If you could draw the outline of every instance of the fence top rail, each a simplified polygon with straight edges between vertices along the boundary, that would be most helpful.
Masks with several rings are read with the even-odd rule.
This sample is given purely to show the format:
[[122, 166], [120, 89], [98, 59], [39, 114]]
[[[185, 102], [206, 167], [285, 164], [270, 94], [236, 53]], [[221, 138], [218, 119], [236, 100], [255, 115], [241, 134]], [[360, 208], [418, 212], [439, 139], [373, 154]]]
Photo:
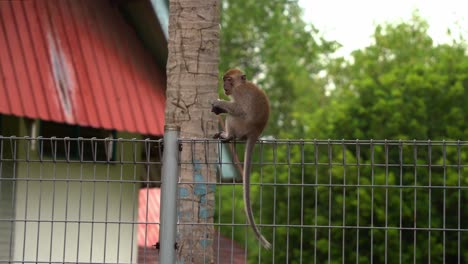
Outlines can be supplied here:
[[98, 138], [94, 137], [90, 138], [78, 137], [44, 137], [40, 136], [36, 137], [24, 136], [4, 136], [0, 135], [0, 141], [6, 141], [10, 140], [15, 141], [23, 140], [28, 141], [76, 141], [105, 142], [133, 142], [138, 143], [145, 142], [158, 143], [163, 141], [163, 139], [153, 139], [145, 138], [147, 139], [127, 138], [109, 138], [111, 137], [103, 138]]
[[[257, 141], [262, 144], [296, 144], [329, 145], [405, 145], [434, 146], [441, 145], [464, 146], [468, 145], [468, 141], [456, 140], [385, 140], [379, 140], [369, 139], [363, 140], [357, 139], [353, 140], [341, 139], [340, 140], [334, 139], [261, 139]], [[221, 142], [217, 139], [190, 138], [181, 138], [178, 140], [182, 143], [216, 143]], [[243, 140], [236, 141], [234, 142], [241, 143], [246, 143]]]
[[[415, 140], [373, 139], [259, 139], [258, 142], [262, 144], [305, 144], [328, 145], [412, 145], [427, 146], [431, 145], [434, 146], [441, 145], [464, 146], [468, 145], [468, 141], [462, 140]], [[163, 141], [163, 139], [153, 139], [145, 138], [147, 139], [127, 138], [98, 138], [94, 137], [90, 138], [78, 137], [53, 137], [7, 136], [0, 135], [0, 141], [12, 140], [13, 141], [21, 140], [30, 141], [81, 141], [104, 142], [144, 142], [159, 143]], [[221, 140], [206, 138], [179, 138], [179, 142], [184, 143], [219, 143]], [[242, 140], [238, 140], [237, 143], [246, 143]]]

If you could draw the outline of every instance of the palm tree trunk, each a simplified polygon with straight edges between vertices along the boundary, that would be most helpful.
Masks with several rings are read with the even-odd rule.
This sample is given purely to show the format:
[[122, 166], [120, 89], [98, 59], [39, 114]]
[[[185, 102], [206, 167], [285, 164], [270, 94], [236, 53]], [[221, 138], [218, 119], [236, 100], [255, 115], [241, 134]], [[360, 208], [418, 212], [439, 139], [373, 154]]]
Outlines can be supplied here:
[[[181, 128], [181, 138], [204, 138], [211, 137], [218, 129], [217, 117], [211, 112], [210, 102], [217, 99], [219, 51], [219, 5], [218, 0], [170, 0], [169, 37], [168, 48], [166, 106], [165, 118], [167, 124], [178, 124]], [[213, 263], [213, 244], [214, 184], [210, 184], [216, 182], [216, 169], [213, 162], [217, 161], [216, 145], [212, 144], [207, 148], [199, 144], [184, 144], [181, 156], [181, 161], [194, 161], [194, 163], [181, 164], [178, 202], [179, 212], [178, 238], [177, 236], [178, 251], [178, 263]], [[187, 225], [187, 223], [197, 223], [197, 225]]]

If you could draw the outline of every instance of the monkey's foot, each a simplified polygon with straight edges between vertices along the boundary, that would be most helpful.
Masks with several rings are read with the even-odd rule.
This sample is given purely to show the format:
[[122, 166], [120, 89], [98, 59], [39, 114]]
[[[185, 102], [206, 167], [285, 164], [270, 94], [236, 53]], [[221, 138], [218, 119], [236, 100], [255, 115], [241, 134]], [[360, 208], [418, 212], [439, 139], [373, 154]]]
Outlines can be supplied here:
[[221, 136], [222, 132], [219, 132], [213, 135], [213, 139], [217, 139], [221, 138]]
[[219, 132], [214, 135], [213, 138], [215, 139], [219, 139], [223, 142], [228, 142], [234, 139], [234, 137], [232, 136], [228, 136], [226, 132], [222, 131], [224, 132]]

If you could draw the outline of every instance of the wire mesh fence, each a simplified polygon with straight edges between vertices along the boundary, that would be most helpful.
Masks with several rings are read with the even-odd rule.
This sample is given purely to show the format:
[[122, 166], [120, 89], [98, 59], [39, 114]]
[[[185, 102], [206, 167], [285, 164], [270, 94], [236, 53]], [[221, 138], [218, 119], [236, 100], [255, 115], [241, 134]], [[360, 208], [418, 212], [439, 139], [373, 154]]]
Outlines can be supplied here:
[[160, 141], [146, 140], [63, 138], [36, 138], [0, 137], [0, 194], [1, 198], [0, 217], [0, 262], [5, 263], [125, 263], [148, 262], [156, 257], [156, 253], [152, 246], [158, 240], [159, 220], [155, 207], [159, 207], [159, 196], [155, 197], [154, 187], [159, 186], [160, 162]]
[[[223, 144], [213, 140], [197, 140], [181, 139], [178, 159], [180, 175], [173, 175], [177, 183], [177, 228], [175, 254], [186, 263], [467, 263], [468, 225], [468, 180], [466, 176], [468, 141], [316, 140], [264, 140], [257, 143], [253, 159], [251, 193], [254, 215], [262, 233], [274, 245], [271, 251], [259, 247], [245, 219], [243, 207], [241, 182], [235, 159]], [[167, 150], [162, 140], [57, 138], [32, 138], [0, 137], [0, 262], [17, 263], [157, 263], [162, 253], [152, 246], [159, 242], [159, 194], [162, 153]], [[242, 162], [243, 142], [236, 142], [234, 148]]]
[[[468, 212], [465, 206], [468, 200], [468, 179], [464, 177], [467, 160], [467, 142], [452, 141], [328, 140], [264, 140], [257, 145], [252, 171], [252, 192], [254, 213], [262, 232], [273, 245], [272, 251], [259, 248], [245, 221], [242, 200], [242, 190], [234, 178], [218, 179], [216, 185], [216, 214], [213, 223], [220, 234], [238, 242], [244, 250], [243, 260], [237, 260], [234, 254], [218, 254], [217, 263], [443, 263], [467, 263], [467, 255], [464, 248], [468, 241]], [[183, 143], [193, 152], [206, 148], [206, 144], [219, 144], [215, 142], [197, 141], [190, 140]], [[229, 161], [221, 156], [221, 166], [230, 166]], [[182, 160], [181, 163], [194, 164], [194, 159]], [[244, 148], [240, 142], [239, 151]], [[192, 224], [200, 222], [193, 219]], [[221, 147], [218, 152], [223, 153]]]

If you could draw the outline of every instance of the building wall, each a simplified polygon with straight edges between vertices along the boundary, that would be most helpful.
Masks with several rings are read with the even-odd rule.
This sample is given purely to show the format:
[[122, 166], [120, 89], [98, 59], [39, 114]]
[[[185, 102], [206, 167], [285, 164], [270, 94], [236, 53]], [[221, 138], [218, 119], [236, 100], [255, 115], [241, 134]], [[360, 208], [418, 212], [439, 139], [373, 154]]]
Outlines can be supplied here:
[[[0, 229], [4, 243], [0, 243], [0, 260], [10, 259], [16, 261], [36, 262], [41, 261], [52, 262], [135, 263], [137, 258], [137, 232], [138, 191], [140, 186], [138, 182], [142, 167], [131, 162], [124, 164], [105, 164], [68, 162], [53, 162], [51, 157], [44, 156], [48, 161], [39, 162], [39, 152], [30, 141], [20, 140], [16, 147], [20, 161], [14, 162], [3, 162], [2, 178], [16, 178], [15, 181], [1, 181], [2, 185], [8, 182], [12, 183], [2, 189], [2, 203], [6, 202], [11, 205], [0, 209], [1, 219], [13, 219], [13, 222], [1, 222]], [[131, 146], [127, 146], [123, 153], [125, 161], [133, 161]], [[27, 134], [23, 121], [21, 125], [20, 134]], [[117, 158], [121, 155], [121, 149], [117, 148]], [[130, 138], [137, 136], [128, 134], [123, 136]], [[10, 245], [14, 246], [10, 257]], [[14, 240], [10, 242], [11, 235]]]
[[[15, 244], [14, 259], [28, 261], [79, 262], [122, 262], [133, 263], [136, 257], [136, 242], [137, 196], [139, 186], [135, 183], [83, 182], [75, 180], [133, 180], [133, 170], [130, 166], [124, 167], [116, 165], [101, 165], [55, 164], [28, 163], [18, 166], [18, 180], [16, 185], [15, 214], [16, 223], [15, 228]], [[44, 181], [49, 179], [58, 179], [61, 181]], [[125, 221], [129, 224], [118, 224]], [[30, 222], [22, 222], [23, 218]]]
[[[6, 220], [12, 219], [14, 218], [13, 189], [13, 181], [11, 180], [14, 174], [14, 166], [13, 162], [0, 162], [0, 219], [6, 219], [4, 221], [0, 221], [0, 260], [8, 260], [10, 255], [12, 254], [13, 240], [12, 232], [13, 228], [12, 222]], [[19, 119], [9, 116], [0, 116], [0, 135], [19, 135]], [[11, 146], [6, 140], [0, 149], [0, 161], [4, 159], [11, 159], [11, 152], [7, 151]]]

